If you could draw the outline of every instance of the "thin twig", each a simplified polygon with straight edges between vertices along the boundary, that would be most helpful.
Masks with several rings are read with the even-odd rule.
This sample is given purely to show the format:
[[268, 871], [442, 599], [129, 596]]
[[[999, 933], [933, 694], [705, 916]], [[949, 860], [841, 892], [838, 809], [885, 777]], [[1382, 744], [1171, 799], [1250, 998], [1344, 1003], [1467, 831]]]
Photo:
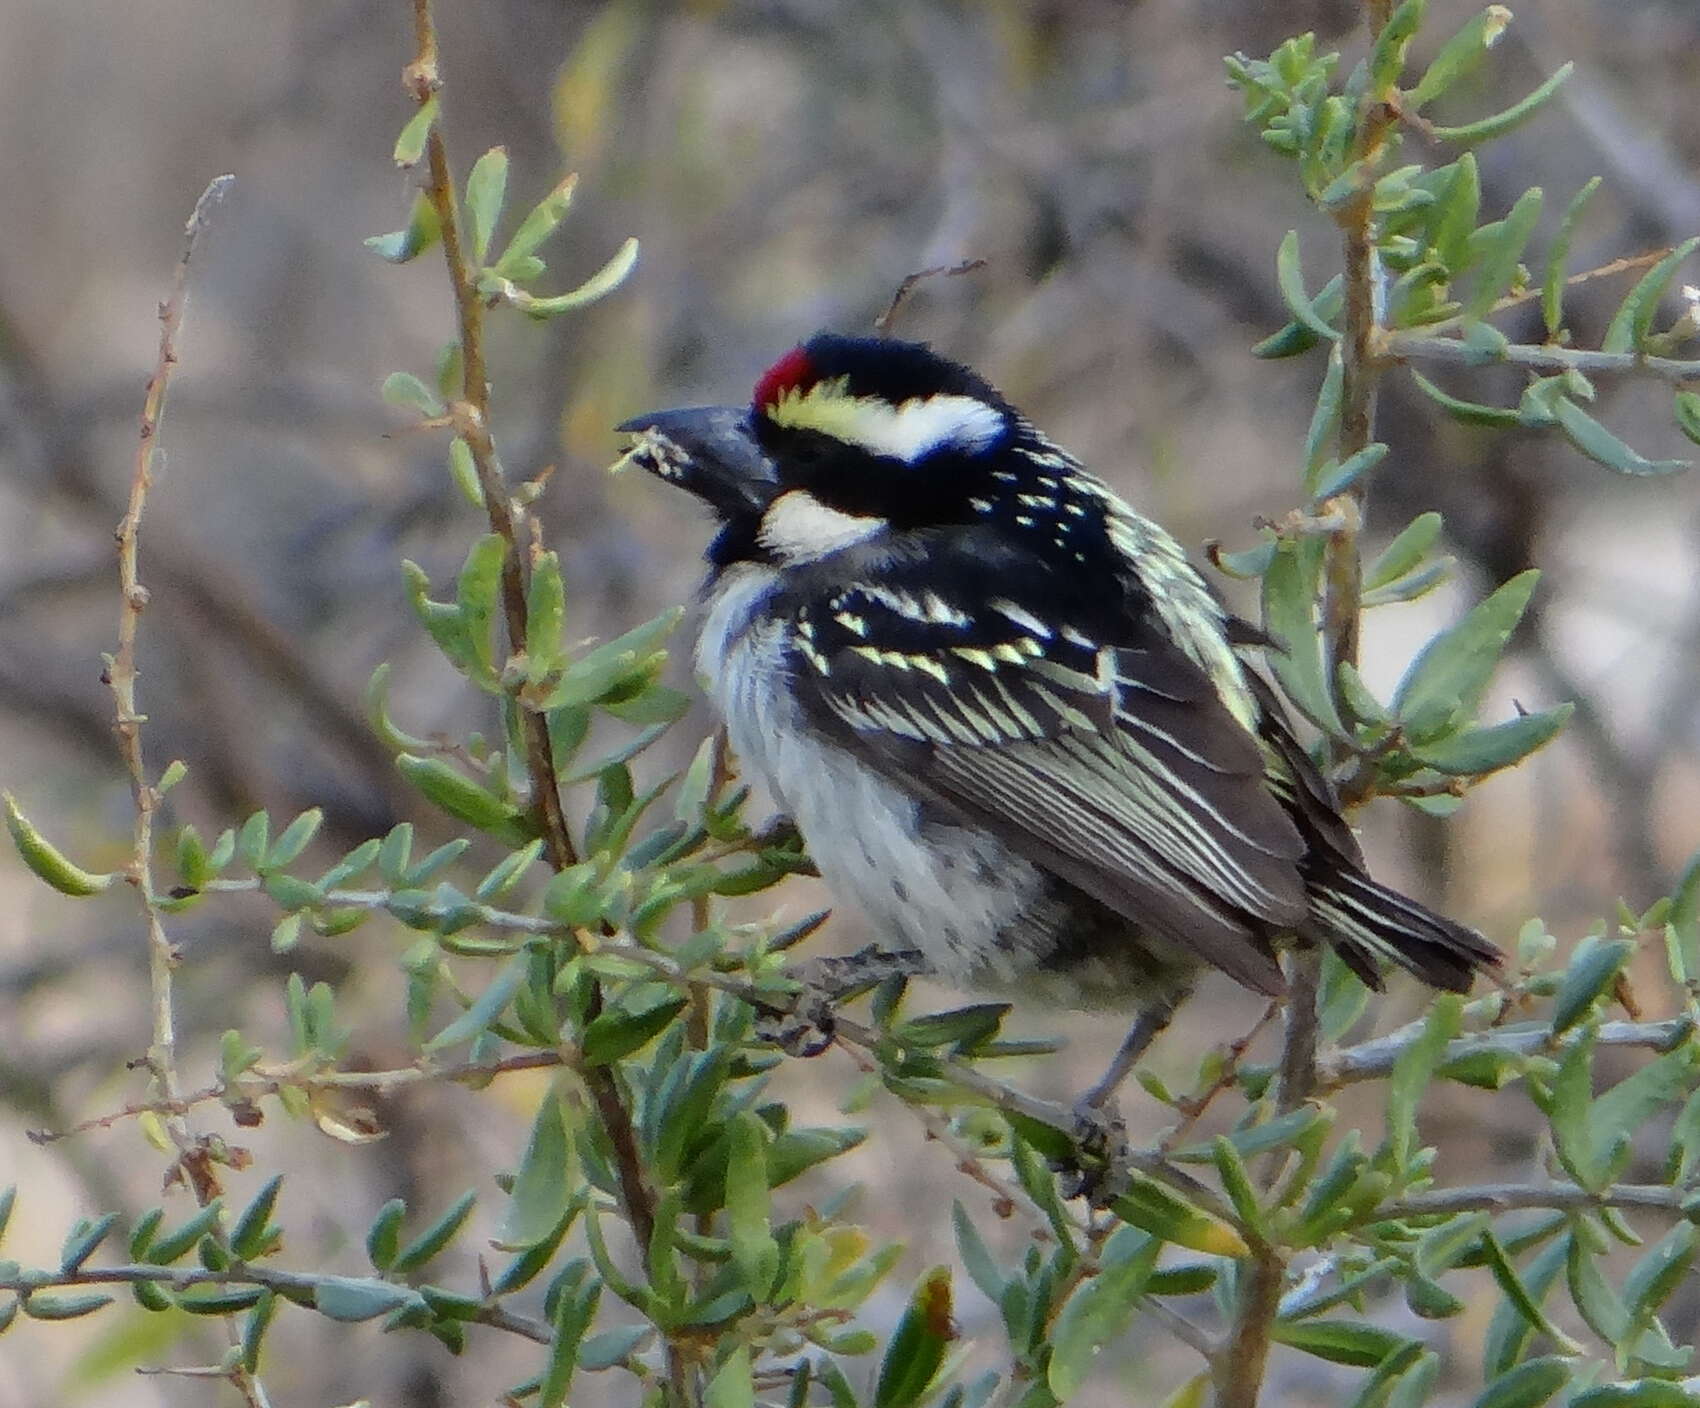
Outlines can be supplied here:
[[[149, 598], [139, 573], [139, 534], [157, 460], [157, 445], [172, 374], [178, 362], [176, 342], [186, 310], [190, 263], [211, 211], [233, 183], [235, 177], [225, 174], [207, 184], [188, 219], [170, 294], [159, 308], [160, 334], [155, 368], [147, 384], [126, 510], [116, 530], [120, 596], [118, 643], [104, 674], [115, 700], [115, 734], [130, 777], [135, 807], [132, 853], [127, 875], [144, 908], [148, 933], [151, 1037], [146, 1061], [154, 1084], [167, 1104], [179, 1101], [173, 979], [178, 953], [166, 930], [155, 892], [152, 873], [153, 825], [162, 794], [148, 778], [142, 736], [145, 717], [138, 708], [136, 659], [140, 620]], [[177, 1153], [173, 1174], [181, 1176], [201, 1206], [209, 1204], [220, 1191], [209, 1148], [190, 1128], [184, 1112], [165, 1114], [161, 1121]], [[237, 1363], [224, 1374], [252, 1408], [268, 1408], [268, 1399], [260, 1379]], [[233, 1318], [225, 1316], [226, 1333], [233, 1346], [241, 1340]]]
[[1651, 376], [1679, 385], [1700, 381], [1700, 360], [1687, 360], [1629, 352], [1617, 353], [1543, 345], [1511, 343], [1485, 354], [1480, 348], [1469, 346], [1457, 338], [1402, 332], [1386, 337], [1380, 344], [1378, 355], [1383, 364], [1423, 361], [1469, 366], [1491, 363], [1508, 364], [1551, 373], [1575, 370], [1585, 373], [1642, 374]]
[[874, 330], [881, 336], [888, 335], [893, 321], [902, 306], [921, 282], [938, 277], [953, 277], [963, 275], [986, 267], [987, 261], [982, 258], [971, 258], [952, 265], [935, 266], [911, 273], [900, 282], [888, 307], [874, 322]]

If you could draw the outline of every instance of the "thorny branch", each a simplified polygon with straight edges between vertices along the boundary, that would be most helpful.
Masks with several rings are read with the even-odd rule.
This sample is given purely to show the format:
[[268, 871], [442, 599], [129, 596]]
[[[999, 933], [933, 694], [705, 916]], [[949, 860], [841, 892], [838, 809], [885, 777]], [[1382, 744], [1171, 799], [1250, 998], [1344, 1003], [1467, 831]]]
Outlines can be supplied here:
[[[132, 853], [127, 875], [145, 910], [149, 945], [151, 1038], [146, 1060], [152, 1080], [168, 1109], [160, 1121], [177, 1153], [171, 1177], [180, 1176], [203, 1207], [220, 1192], [210, 1149], [190, 1128], [184, 1113], [168, 1108], [180, 1100], [173, 980], [178, 954], [166, 930], [155, 892], [152, 872], [153, 826], [162, 793], [147, 774], [142, 736], [145, 719], [138, 706], [136, 661], [140, 619], [149, 599], [139, 573], [139, 534], [158, 455], [157, 444], [172, 374], [178, 362], [176, 343], [186, 309], [190, 264], [213, 207], [233, 184], [234, 176], [224, 175], [207, 184], [188, 219], [170, 294], [159, 308], [160, 335], [155, 367], [146, 389], [126, 511], [116, 530], [120, 599], [117, 649], [107, 660], [104, 677], [115, 699], [114, 729], [131, 781], [135, 807]], [[223, 1374], [252, 1408], [266, 1408], [268, 1399], [260, 1380], [237, 1362]], [[239, 1332], [230, 1316], [224, 1320], [232, 1344], [239, 1343]]]

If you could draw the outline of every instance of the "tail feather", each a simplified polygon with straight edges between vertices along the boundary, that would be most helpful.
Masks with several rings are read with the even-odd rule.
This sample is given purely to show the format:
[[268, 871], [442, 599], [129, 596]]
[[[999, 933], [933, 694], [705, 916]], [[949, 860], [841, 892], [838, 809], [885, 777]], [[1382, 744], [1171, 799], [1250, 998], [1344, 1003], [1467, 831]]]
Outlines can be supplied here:
[[1386, 962], [1402, 967], [1433, 987], [1461, 993], [1469, 990], [1476, 972], [1500, 965], [1502, 953], [1475, 931], [1430, 910], [1359, 871], [1341, 868], [1327, 875], [1310, 877], [1309, 890], [1315, 936], [1332, 945], [1359, 976], [1376, 989], [1381, 988], [1380, 970]]

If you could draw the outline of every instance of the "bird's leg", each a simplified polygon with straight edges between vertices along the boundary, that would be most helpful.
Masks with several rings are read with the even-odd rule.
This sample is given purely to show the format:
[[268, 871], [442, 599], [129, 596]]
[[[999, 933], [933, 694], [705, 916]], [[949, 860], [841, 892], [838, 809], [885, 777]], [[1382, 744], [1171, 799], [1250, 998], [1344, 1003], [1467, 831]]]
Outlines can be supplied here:
[[1067, 1184], [1068, 1196], [1084, 1196], [1096, 1206], [1109, 1202], [1118, 1194], [1118, 1174], [1125, 1164], [1128, 1149], [1125, 1127], [1114, 1104], [1114, 1093], [1153, 1040], [1167, 1027], [1186, 992], [1182, 989], [1141, 1008], [1106, 1072], [1073, 1106], [1074, 1134], [1078, 1157]]
[[1170, 1023], [1175, 1011], [1185, 994], [1179, 993], [1150, 1004], [1140, 1010], [1111, 1063], [1101, 1078], [1077, 1101], [1076, 1112], [1101, 1112], [1151, 1043]]
[[919, 976], [931, 970], [919, 950], [892, 952], [869, 946], [851, 955], [819, 957], [791, 969], [791, 976], [804, 988], [791, 1012], [768, 1012], [757, 1015], [756, 1034], [794, 1056], [811, 1057], [825, 1050], [832, 1040], [833, 1008], [891, 978]]

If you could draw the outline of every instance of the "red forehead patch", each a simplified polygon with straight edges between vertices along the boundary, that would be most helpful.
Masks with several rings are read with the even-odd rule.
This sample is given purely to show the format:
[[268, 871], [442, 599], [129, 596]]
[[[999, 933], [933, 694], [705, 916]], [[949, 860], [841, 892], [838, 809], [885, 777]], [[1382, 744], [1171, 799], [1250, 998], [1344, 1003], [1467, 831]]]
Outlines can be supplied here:
[[788, 352], [772, 365], [756, 383], [752, 400], [756, 409], [764, 409], [775, 404], [788, 392], [805, 391], [818, 381], [819, 377], [805, 348], [800, 345]]

